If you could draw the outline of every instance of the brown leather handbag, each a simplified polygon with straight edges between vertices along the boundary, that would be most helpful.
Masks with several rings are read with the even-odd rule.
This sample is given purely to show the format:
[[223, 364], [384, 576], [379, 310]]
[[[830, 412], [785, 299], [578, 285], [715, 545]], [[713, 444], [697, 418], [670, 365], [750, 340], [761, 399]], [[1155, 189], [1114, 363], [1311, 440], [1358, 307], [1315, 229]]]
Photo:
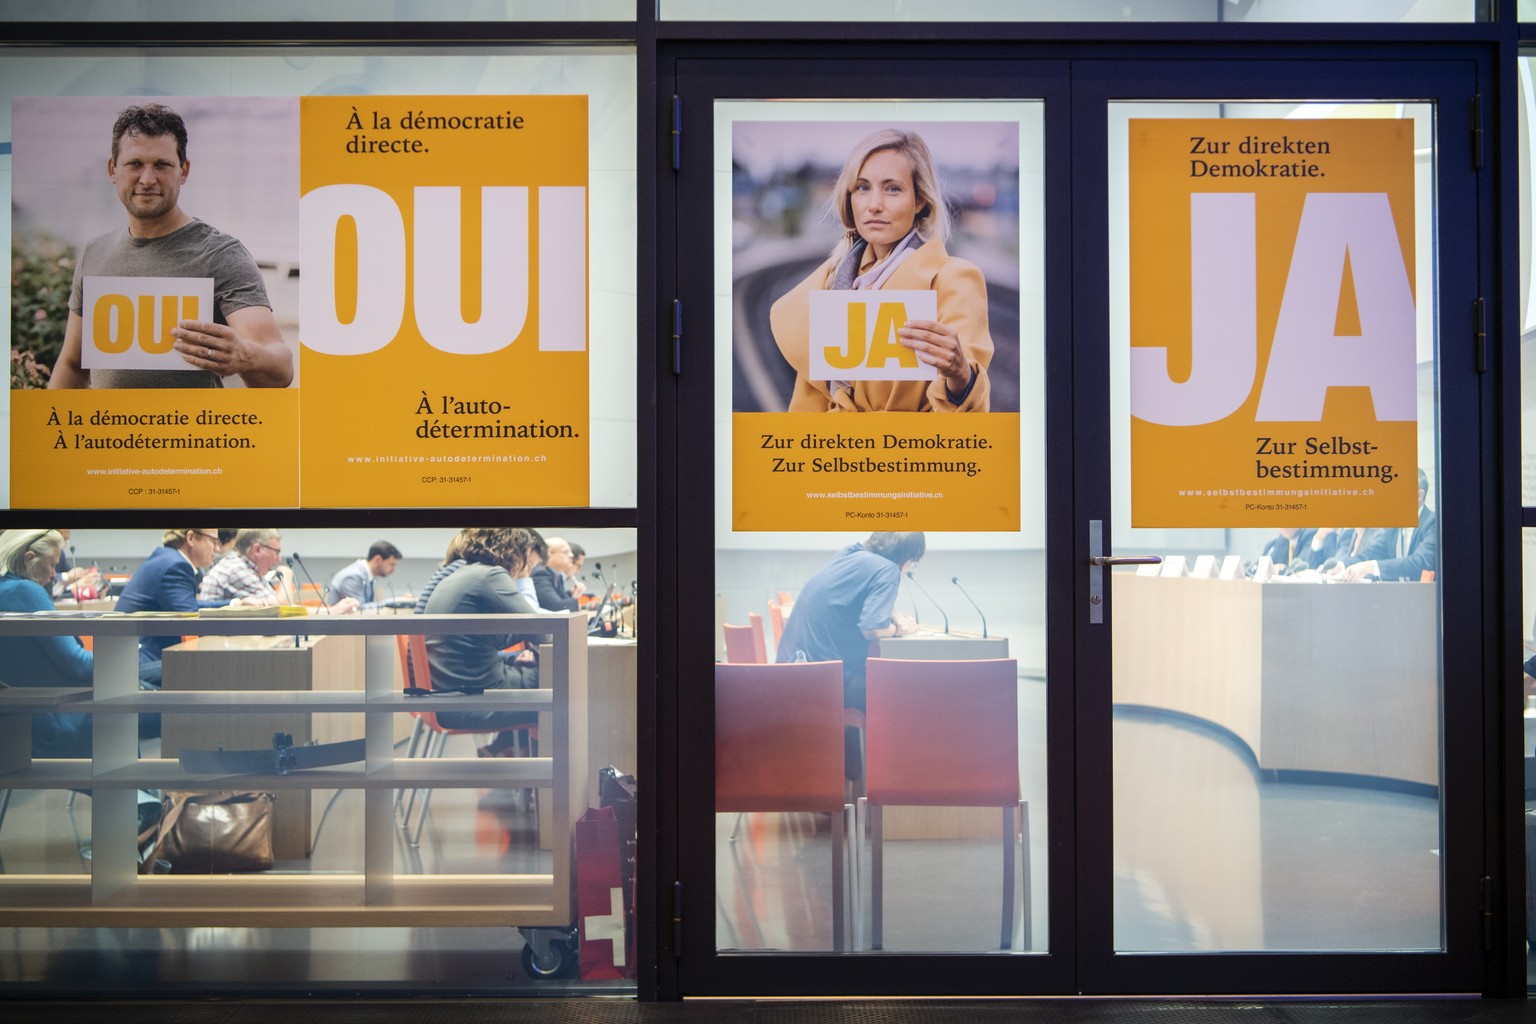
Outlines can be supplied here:
[[226, 874], [269, 870], [273, 866], [272, 823], [273, 794], [264, 792], [167, 792], [163, 799], [164, 809], [154, 850], [145, 862], [175, 874]]

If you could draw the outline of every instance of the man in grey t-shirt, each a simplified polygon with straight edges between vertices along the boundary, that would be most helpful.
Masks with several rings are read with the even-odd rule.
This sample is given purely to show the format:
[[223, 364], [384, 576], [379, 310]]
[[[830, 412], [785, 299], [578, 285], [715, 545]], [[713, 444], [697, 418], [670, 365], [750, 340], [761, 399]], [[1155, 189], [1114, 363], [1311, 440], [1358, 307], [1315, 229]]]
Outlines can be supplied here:
[[[78, 259], [70, 299], [70, 314], [61, 353], [49, 381], [49, 388], [162, 388], [221, 387], [225, 378], [237, 374], [249, 387], [287, 387], [293, 379], [293, 356], [274, 317], [255, 261], [239, 241], [190, 216], [179, 207], [179, 194], [191, 168], [186, 156], [187, 132], [180, 115], [159, 103], [125, 108], [114, 125], [108, 173], [128, 215], [128, 226], [88, 242]], [[192, 369], [88, 371], [82, 366], [83, 316], [83, 281], [86, 276], [193, 277], [214, 279], [214, 309], [210, 320], [183, 320], [172, 330], [174, 349]]]

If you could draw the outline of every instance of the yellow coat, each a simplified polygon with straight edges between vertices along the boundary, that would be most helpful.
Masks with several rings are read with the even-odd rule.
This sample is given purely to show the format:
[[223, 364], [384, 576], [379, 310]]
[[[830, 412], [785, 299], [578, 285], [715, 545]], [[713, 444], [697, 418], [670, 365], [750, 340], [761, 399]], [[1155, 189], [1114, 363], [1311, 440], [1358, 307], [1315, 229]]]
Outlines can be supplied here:
[[943, 376], [930, 381], [852, 381], [852, 390], [830, 394], [828, 382], [809, 380], [809, 292], [826, 288], [838, 259], [832, 257], [771, 306], [770, 317], [772, 332], [779, 349], [797, 374], [789, 405], [790, 412], [841, 411], [936, 412], [988, 412], [990, 391], [987, 369], [994, 349], [989, 333], [985, 281], [979, 269], [969, 261], [949, 256], [941, 240], [933, 239], [925, 243], [895, 269], [881, 288], [893, 290], [937, 290], [938, 320], [955, 330], [976, 378], [969, 394], [959, 405], [949, 400]]

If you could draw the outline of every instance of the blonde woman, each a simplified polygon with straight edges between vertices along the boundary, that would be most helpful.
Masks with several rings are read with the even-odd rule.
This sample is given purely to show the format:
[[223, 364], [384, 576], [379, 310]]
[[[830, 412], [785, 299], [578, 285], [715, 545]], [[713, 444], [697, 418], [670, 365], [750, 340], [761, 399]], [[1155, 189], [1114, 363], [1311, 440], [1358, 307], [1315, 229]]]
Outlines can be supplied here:
[[[64, 545], [64, 537], [56, 530], [6, 530], [0, 537], [0, 611], [15, 612], [51, 611], [54, 607], [49, 591]], [[91, 687], [94, 657], [76, 636], [8, 636], [0, 638], [0, 676], [7, 685], [21, 687]], [[91, 756], [91, 715], [35, 712], [32, 724], [32, 756], [40, 758], [82, 758]]]
[[[926, 142], [915, 132], [884, 128], [865, 137], [852, 150], [833, 190], [832, 209], [845, 232], [829, 259], [772, 306], [770, 320], [775, 342], [797, 375], [788, 407], [793, 411], [988, 411], [990, 398], [987, 370], [994, 350], [988, 327], [986, 283], [978, 267], [948, 254], [945, 245], [950, 223]], [[935, 290], [939, 296], [937, 320], [908, 320], [897, 338], [937, 371], [932, 381], [848, 381], [811, 379], [809, 367], [809, 295], [815, 290]]]

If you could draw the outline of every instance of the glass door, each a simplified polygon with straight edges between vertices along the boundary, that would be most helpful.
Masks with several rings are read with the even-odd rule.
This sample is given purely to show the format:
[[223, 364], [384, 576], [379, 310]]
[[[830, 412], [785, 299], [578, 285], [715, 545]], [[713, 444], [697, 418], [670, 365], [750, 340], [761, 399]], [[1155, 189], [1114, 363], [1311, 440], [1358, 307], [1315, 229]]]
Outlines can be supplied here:
[[[679, 585], [677, 656], [679, 814], [673, 945], [683, 994], [830, 994], [1475, 991], [1480, 989], [1476, 622], [1478, 515], [1440, 496], [1478, 493], [1476, 360], [1441, 357], [1477, 295], [1475, 174], [1466, 145], [1476, 65], [1312, 62], [902, 61], [819, 60], [787, 53], [783, 60], [676, 58], [674, 226]], [[1314, 466], [1375, 475], [1308, 488], [1380, 494], [1355, 504], [1296, 494]], [[1214, 502], [1155, 494], [1179, 474], [1212, 479], [1173, 490], [1260, 491]], [[1296, 550], [1315, 542], [1335, 559], [1307, 575]], [[1195, 427], [1236, 417], [1261, 422], [1201, 434]], [[1227, 478], [1232, 467], [1265, 477], [1262, 488]]]
[[1307, 991], [1352, 973], [1382, 990], [1478, 989], [1480, 945], [1475, 928], [1481, 857], [1475, 830], [1454, 825], [1479, 807], [1452, 754], [1478, 742], [1476, 658], [1455, 652], [1477, 630], [1464, 599], [1475, 591], [1475, 503], [1452, 496], [1476, 493], [1478, 372], [1467, 316], [1476, 295], [1474, 168], [1464, 146], [1473, 85], [1470, 65], [1415, 69], [1407, 79], [1392, 66], [1218, 69], [1148, 96], [1145, 75], [1101, 64], [1074, 79], [1078, 127], [1096, 115], [1099, 134], [1076, 149], [1107, 192], [1088, 201], [1109, 245], [1079, 256], [1079, 279], [1107, 283], [1104, 311], [1079, 304], [1074, 336], [1098, 365], [1078, 384], [1107, 390], [1106, 491], [1091, 484], [1080, 533], [1107, 611], [1078, 634], [1094, 667], [1079, 676], [1080, 774], [1102, 838], [1081, 848], [1082, 970], [1109, 991]]

